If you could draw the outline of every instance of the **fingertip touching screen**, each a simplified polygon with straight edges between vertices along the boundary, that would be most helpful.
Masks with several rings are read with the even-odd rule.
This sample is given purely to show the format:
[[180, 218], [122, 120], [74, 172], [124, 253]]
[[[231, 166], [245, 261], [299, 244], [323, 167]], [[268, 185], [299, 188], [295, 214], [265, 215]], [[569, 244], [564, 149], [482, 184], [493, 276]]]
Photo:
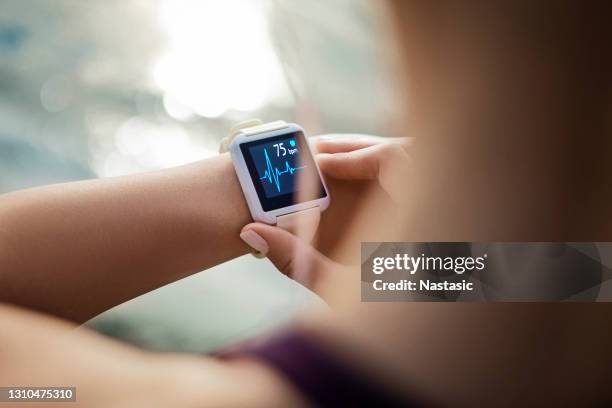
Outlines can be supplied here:
[[[242, 143], [240, 148], [264, 211], [269, 211], [325, 197], [326, 192], [318, 173], [315, 163], [302, 132], [295, 132], [265, 139]], [[303, 189], [299, 180], [314, 180], [318, 185], [314, 188]]]

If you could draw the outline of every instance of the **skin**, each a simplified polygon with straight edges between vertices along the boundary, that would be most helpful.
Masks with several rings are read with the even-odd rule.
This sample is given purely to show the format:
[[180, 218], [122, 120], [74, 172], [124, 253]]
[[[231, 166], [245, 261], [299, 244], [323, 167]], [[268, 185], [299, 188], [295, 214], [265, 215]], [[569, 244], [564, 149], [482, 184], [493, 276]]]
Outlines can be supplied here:
[[[0, 299], [6, 302], [37, 310], [77, 322], [83, 322], [109, 308], [168, 283], [246, 253], [247, 249], [236, 233], [250, 218], [229, 157], [224, 155], [209, 160], [168, 170], [141, 175], [64, 184], [14, 192], [0, 197], [0, 216], [3, 220], [0, 236], [2, 264], [0, 278]], [[223, 197], [223, 200], [211, 200], [210, 197]]]
[[[79, 407], [188, 407], [251, 406], [257, 407], [304, 406], [301, 397], [277, 374], [262, 364], [247, 360], [224, 362], [210, 358], [175, 354], [149, 353], [108, 339], [86, 329], [73, 330], [74, 325], [64, 321], [10, 306], [0, 306], [0, 317], [3, 327], [0, 337], [0, 385], [21, 387], [72, 386], [76, 387], [77, 402], [69, 405]], [[240, 384], [240, 392], [235, 392], [236, 384]], [[40, 402], [30, 406], [41, 406]]]

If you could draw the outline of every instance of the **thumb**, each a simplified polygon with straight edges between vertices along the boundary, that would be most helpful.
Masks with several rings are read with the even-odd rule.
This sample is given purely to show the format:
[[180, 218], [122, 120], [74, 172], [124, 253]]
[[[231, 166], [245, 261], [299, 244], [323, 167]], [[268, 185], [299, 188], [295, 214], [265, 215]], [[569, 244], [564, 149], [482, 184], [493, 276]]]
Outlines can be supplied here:
[[304, 241], [289, 232], [278, 227], [260, 223], [252, 223], [244, 226], [239, 237], [252, 248], [266, 255], [279, 271], [310, 289], [314, 288], [317, 276], [331, 269], [333, 262]]

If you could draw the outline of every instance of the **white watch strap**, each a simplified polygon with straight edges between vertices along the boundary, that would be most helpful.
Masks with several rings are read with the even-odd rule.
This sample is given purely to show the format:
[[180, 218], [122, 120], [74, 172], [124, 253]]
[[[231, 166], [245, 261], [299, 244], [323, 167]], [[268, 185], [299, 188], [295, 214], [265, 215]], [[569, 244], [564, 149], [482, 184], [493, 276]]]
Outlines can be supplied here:
[[[320, 220], [321, 212], [319, 206], [308, 209], [280, 216], [277, 217], [277, 226], [286, 230], [296, 235], [307, 242], [311, 242], [316, 234]], [[253, 119], [247, 121], [241, 122], [230, 129], [229, 135], [222, 139], [219, 150], [222, 153], [227, 152], [231, 143], [236, 136], [241, 133], [252, 135], [280, 129], [287, 127], [287, 123], [283, 121], [277, 121], [265, 123], [258, 119]], [[259, 258], [264, 257], [259, 253], [253, 253], [253, 255]]]

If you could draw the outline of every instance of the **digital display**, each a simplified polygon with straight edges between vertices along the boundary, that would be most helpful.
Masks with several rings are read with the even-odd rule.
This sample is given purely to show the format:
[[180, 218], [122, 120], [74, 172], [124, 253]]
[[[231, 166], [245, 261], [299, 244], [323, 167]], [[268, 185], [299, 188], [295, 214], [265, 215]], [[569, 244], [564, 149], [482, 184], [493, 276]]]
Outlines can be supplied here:
[[[326, 193], [318, 174], [314, 160], [306, 144], [305, 137], [301, 131], [241, 144], [240, 148], [264, 211], [268, 211], [289, 206], [298, 203], [325, 197]], [[313, 180], [317, 184], [314, 188], [302, 189], [299, 180]]]

